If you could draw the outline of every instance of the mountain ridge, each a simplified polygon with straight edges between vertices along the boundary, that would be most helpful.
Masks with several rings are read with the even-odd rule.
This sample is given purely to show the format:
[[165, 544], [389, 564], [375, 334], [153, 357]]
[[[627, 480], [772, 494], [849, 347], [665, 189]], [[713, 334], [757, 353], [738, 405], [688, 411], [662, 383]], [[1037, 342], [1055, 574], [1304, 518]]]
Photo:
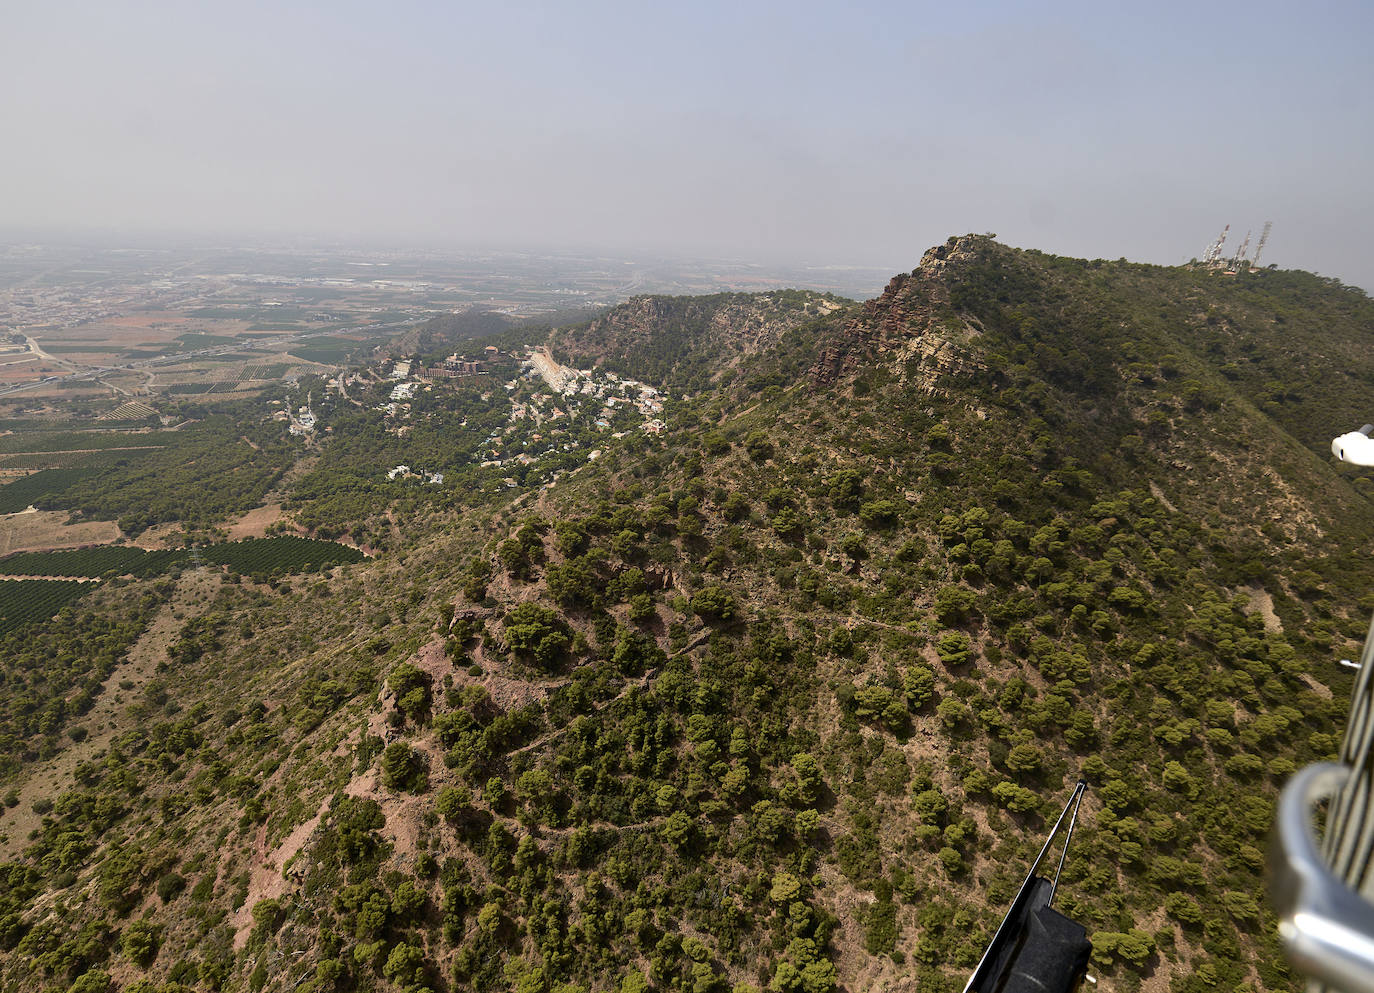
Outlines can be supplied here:
[[[957, 990], [995, 926], [1071, 781], [1092, 783], [1058, 904], [1094, 934], [1095, 971], [1110, 989], [1203, 993], [1219, 985], [1294, 990], [1257, 888], [1275, 789], [1299, 764], [1333, 754], [1350, 679], [1330, 661], [1359, 643], [1369, 611], [1371, 480], [1323, 455], [1319, 411], [1344, 430], [1374, 378], [1374, 314], [1363, 296], [1300, 274], [1263, 271], [1230, 279], [1185, 270], [1055, 258], [968, 235], [934, 248], [877, 299], [857, 306], [808, 294], [641, 299], [536, 343], [665, 388], [664, 431], [602, 438], [596, 460], [463, 499], [420, 493], [385, 504], [393, 547], [372, 561], [263, 582], [186, 568], [187, 581], [128, 581], [178, 653], [128, 691], [104, 752], [84, 763], [0, 869], [0, 972], [9, 988], [473, 989], [824, 993], [837, 989]], [[39, 735], [33, 759], [71, 746]], [[378, 414], [375, 451], [392, 443]], [[1336, 356], [1351, 374], [1321, 378]]]
[[573, 361], [586, 362], [625, 374], [635, 368], [636, 374], [662, 386], [673, 385], [699, 389], [718, 383], [735, 369], [740, 360], [768, 350], [798, 325], [846, 310], [853, 304], [830, 294], [808, 291], [786, 290], [751, 293], [724, 293], [695, 297], [650, 295], [634, 297], [592, 321], [555, 330], [550, 337], [550, 347]]

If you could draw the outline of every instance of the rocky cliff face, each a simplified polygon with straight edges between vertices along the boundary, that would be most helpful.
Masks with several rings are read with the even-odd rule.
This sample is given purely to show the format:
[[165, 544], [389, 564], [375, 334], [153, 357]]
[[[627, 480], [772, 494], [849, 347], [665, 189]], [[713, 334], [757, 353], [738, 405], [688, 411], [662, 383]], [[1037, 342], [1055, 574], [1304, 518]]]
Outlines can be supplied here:
[[863, 304], [861, 312], [823, 344], [811, 372], [814, 383], [826, 387], [865, 367], [876, 365], [889, 366], [905, 382], [914, 379], [928, 392], [936, 391], [941, 376], [973, 367], [978, 361], [967, 344], [980, 333], [978, 327], [959, 315], [952, 306], [948, 282], [948, 272], [994, 246], [986, 237], [964, 236], [927, 250], [915, 271], [895, 275], [881, 295]]
[[694, 378], [715, 383], [735, 368], [740, 360], [773, 347], [788, 332], [808, 322], [834, 314], [851, 304], [828, 295], [794, 290], [747, 294], [719, 294], [702, 297], [645, 296], [633, 298], [604, 316], [585, 324], [557, 330], [549, 343], [556, 354], [577, 366], [595, 365], [641, 377], [660, 386]]

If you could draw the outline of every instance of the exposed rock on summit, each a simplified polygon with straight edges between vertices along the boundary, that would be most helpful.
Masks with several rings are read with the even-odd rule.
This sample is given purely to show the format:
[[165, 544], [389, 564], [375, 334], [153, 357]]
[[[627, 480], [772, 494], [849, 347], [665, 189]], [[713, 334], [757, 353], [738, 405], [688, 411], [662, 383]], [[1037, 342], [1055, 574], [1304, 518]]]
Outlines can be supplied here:
[[986, 236], [968, 235], [927, 250], [915, 271], [895, 275], [880, 296], [865, 303], [860, 313], [823, 345], [811, 373], [816, 385], [829, 386], [862, 368], [878, 364], [889, 366], [905, 380], [915, 378], [928, 391], [934, 391], [941, 376], [967, 370], [978, 363], [965, 346], [980, 330], [956, 313], [951, 303], [948, 271], [998, 247]]

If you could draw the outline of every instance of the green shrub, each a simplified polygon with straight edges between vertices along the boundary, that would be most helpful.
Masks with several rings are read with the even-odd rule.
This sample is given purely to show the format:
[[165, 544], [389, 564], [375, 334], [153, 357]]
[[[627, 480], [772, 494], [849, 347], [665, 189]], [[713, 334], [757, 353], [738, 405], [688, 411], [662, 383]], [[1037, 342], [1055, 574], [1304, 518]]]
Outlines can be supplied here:
[[511, 649], [530, 658], [542, 668], [553, 669], [572, 645], [572, 635], [567, 625], [554, 610], [533, 602], [527, 602], [519, 605], [509, 612], [504, 619], [505, 634]]
[[186, 879], [176, 872], [168, 872], [159, 878], [156, 888], [158, 895], [164, 904], [169, 902], [184, 890], [187, 884]]
[[130, 961], [141, 967], [148, 967], [156, 957], [159, 945], [158, 929], [148, 920], [133, 922], [125, 931], [121, 939], [121, 950]]
[[937, 620], [943, 625], [952, 626], [963, 623], [973, 610], [977, 600], [976, 594], [966, 587], [946, 585], [938, 590], [934, 599], [934, 609]]
[[428, 790], [428, 764], [423, 753], [413, 749], [405, 742], [397, 741], [387, 746], [382, 758], [382, 784], [390, 789], [419, 794]]
[[418, 724], [428, 717], [431, 706], [432, 689], [430, 676], [412, 664], [404, 661], [393, 670], [387, 681], [387, 687], [396, 699], [396, 708], [411, 721]]
[[964, 634], [957, 632], [947, 632], [938, 641], [936, 647], [937, 653], [944, 664], [949, 667], [954, 667], [967, 664], [971, 658], [972, 648], [969, 638]]
[[734, 595], [722, 586], [711, 585], [702, 588], [690, 599], [690, 606], [693, 612], [706, 619], [729, 621], [736, 616], [737, 605]]

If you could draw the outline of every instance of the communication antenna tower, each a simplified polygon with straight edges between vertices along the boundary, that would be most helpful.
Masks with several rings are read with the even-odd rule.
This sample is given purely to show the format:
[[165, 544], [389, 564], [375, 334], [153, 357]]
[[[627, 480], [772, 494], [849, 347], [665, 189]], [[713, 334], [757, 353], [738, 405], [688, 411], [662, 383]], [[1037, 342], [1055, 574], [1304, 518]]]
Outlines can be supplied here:
[[1239, 250], [1231, 261], [1231, 270], [1239, 270], [1240, 266], [1244, 262], [1250, 241], [1251, 231], [1247, 230], [1246, 236]]
[[1268, 238], [1272, 225], [1272, 221], [1266, 221], [1263, 228], [1261, 236], [1256, 248], [1255, 255], [1252, 262], [1252, 269], [1257, 269], [1259, 265], [1259, 260]]
[[1220, 261], [1222, 247], [1224, 246], [1229, 230], [1229, 224], [1227, 224], [1219, 236], [1209, 247], [1203, 259], [1204, 264], [1210, 266], [1216, 265]]

